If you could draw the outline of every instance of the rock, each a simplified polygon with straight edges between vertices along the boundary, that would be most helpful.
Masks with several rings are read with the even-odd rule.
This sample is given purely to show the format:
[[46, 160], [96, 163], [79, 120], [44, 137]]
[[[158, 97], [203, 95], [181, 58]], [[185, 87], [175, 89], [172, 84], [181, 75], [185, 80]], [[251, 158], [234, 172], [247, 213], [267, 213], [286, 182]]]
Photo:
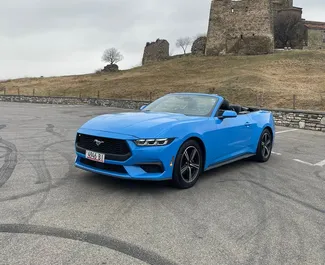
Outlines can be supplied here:
[[321, 119], [320, 124], [321, 124], [325, 125], [325, 116]]
[[119, 69], [118, 65], [114, 64], [110, 64], [106, 66], [105, 66], [103, 70], [101, 71], [106, 72], [115, 72], [119, 71]]
[[207, 41], [207, 37], [202, 36], [202, 37], [197, 38], [193, 43], [191, 50], [191, 53], [197, 55], [203, 55], [205, 54], [205, 50]]
[[219, 55], [223, 55], [221, 56], [226, 55], [226, 49], [222, 49], [224, 50], [220, 51]]
[[299, 127], [300, 129], [304, 129], [306, 124], [305, 125], [305, 121], [300, 121], [299, 123]]

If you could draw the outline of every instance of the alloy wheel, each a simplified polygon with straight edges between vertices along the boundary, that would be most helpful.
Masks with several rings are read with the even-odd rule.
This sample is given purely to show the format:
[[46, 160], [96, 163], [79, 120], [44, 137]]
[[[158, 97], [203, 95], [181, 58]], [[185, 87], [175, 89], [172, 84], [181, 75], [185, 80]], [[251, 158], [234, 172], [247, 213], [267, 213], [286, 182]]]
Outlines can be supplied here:
[[262, 138], [261, 145], [261, 151], [262, 155], [264, 158], [268, 158], [271, 152], [272, 143], [270, 134], [269, 133], [265, 133]]
[[185, 150], [182, 155], [180, 163], [180, 173], [182, 178], [185, 182], [190, 183], [194, 181], [197, 177], [199, 175], [200, 169], [201, 164], [199, 151], [198, 151], [196, 147], [192, 146], [188, 146]]

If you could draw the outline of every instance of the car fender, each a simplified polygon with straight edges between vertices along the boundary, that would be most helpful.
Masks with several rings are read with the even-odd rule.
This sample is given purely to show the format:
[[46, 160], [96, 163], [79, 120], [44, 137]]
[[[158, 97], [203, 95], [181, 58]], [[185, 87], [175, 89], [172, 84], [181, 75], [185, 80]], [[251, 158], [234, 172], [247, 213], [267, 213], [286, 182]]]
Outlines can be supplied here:
[[[178, 139], [179, 142], [177, 152], [185, 142], [193, 138], [198, 139], [200, 140], [199, 144], [202, 145], [202, 149], [204, 150], [201, 150], [204, 161], [204, 169], [206, 166], [206, 152], [207, 148], [205, 143], [203, 135], [202, 135], [198, 133], [191, 133], [184, 135], [184, 137]], [[176, 153], [175, 155], [177, 155]]]
[[259, 141], [263, 131], [267, 128], [270, 128], [271, 130], [273, 142], [274, 144], [275, 134], [275, 130], [274, 123], [270, 122], [267, 123], [265, 123], [262, 127], [258, 127], [261, 129], [257, 131], [257, 136], [256, 134], [254, 138], [256, 139], [256, 140], [254, 148], [257, 149]]

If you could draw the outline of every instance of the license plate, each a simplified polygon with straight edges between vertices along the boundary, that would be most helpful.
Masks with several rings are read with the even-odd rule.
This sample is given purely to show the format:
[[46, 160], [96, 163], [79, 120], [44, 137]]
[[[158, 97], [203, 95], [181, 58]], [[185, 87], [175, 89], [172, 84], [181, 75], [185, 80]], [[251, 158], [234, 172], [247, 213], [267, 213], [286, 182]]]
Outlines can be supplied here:
[[105, 154], [95, 152], [87, 150], [86, 151], [86, 158], [93, 161], [104, 163], [105, 159]]

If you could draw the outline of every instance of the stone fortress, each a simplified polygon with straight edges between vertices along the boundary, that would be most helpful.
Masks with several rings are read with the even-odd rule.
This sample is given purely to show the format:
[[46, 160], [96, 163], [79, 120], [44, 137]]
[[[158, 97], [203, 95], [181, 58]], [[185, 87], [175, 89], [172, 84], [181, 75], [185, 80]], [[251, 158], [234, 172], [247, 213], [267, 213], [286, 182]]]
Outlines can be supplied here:
[[243, 0], [239, 1], [225, 0], [214, 0], [211, 4], [210, 14], [205, 55], [216, 55], [232, 53], [239, 54], [249, 54], [254, 53], [258, 54], [263, 53], [271, 53], [274, 48], [274, 42], [272, 22], [273, 21], [272, 16], [271, 4], [269, 0]]
[[[194, 42], [191, 50], [192, 54], [212, 56], [217, 55], [231, 54], [238, 55], [253, 55], [273, 53], [276, 46], [276, 42], [274, 38], [274, 20], [278, 13], [298, 16], [304, 27], [304, 41], [296, 46], [302, 49], [325, 49], [325, 22], [307, 21], [302, 18], [302, 8], [293, 6], [293, 0], [211, 0], [209, 23], [206, 37], [201, 37]], [[167, 40], [157, 39], [156, 42], [147, 43], [144, 52], [142, 64], [169, 59], [169, 44]]]

